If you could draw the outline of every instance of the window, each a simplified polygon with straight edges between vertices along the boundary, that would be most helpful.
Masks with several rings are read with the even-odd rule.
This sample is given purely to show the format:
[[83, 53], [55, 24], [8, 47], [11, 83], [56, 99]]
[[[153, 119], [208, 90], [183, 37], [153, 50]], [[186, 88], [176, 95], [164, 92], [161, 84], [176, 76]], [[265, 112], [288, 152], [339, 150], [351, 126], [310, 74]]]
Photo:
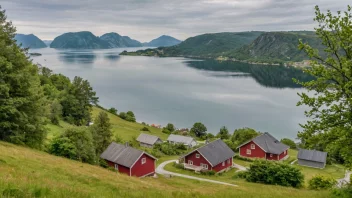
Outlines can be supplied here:
[[255, 144], [251, 144], [251, 149], [255, 149]]
[[229, 160], [228, 158], [227, 163], [230, 164], [231, 162], [230, 158]]
[[118, 164], [115, 164], [115, 170], [118, 170]]
[[251, 155], [251, 150], [249, 149], [247, 149], [247, 153], [246, 151], [247, 155]]
[[273, 154], [270, 154], [270, 157], [273, 157]]
[[201, 162], [201, 166], [206, 169], [208, 169], [208, 165], [206, 164], [202, 164]]
[[287, 151], [284, 151], [284, 153], [285, 155]]
[[141, 163], [144, 164], [146, 163], [146, 158], [142, 158], [142, 159]]
[[222, 166], [225, 166], [225, 162], [222, 162]]
[[193, 161], [189, 160], [188, 159], [188, 164], [191, 165], [193, 165]]
[[196, 158], [200, 158], [200, 154], [196, 154]]

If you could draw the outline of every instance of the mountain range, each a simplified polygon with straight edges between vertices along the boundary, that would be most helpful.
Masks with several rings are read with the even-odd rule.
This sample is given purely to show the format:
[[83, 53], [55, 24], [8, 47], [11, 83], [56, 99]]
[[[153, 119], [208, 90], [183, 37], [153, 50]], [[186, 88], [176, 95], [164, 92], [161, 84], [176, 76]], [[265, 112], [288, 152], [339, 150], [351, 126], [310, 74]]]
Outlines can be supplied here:
[[47, 46], [44, 42], [34, 35], [32, 34], [24, 35], [26, 34], [16, 34], [15, 37], [16, 42], [18, 45], [22, 45], [23, 48], [46, 48]]
[[172, 57], [176, 57], [180, 56], [184, 57], [209, 58], [224, 60], [238, 60], [247, 62], [268, 63], [298, 62], [309, 59], [306, 54], [298, 49], [299, 39], [310, 44], [312, 47], [320, 49], [319, 51], [323, 51], [321, 42], [314, 32], [308, 31], [292, 31], [288, 32], [250, 32], [228, 33], [224, 33], [204, 34], [189, 38], [177, 45], [169, 47], [160, 47], [153, 49], [139, 50], [135, 52], [129, 52], [125, 51], [120, 54], [123, 55], [136, 55], [149, 56]]

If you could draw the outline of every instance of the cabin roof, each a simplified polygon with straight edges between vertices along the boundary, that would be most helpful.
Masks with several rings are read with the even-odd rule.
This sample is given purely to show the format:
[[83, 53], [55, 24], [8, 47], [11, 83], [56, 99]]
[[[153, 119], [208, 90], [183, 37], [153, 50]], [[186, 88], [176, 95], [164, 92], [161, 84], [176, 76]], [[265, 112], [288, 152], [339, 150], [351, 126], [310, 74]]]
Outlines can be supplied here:
[[297, 156], [298, 160], [299, 159], [311, 161], [317, 162], [321, 162], [325, 163], [327, 158], [327, 152], [318, 151], [316, 150], [312, 150], [300, 149]]
[[178, 135], [170, 134], [167, 140], [168, 141], [170, 141], [180, 143], [186, 144], [188, 145], [192, 143], [192, 141], [195, 141], [194, 138], [191, 137]]
[[156, 136], [143, 133], [142, 133], [138, 136], [137, 141], [139, 142], [151, 145], [154, 145], [158, 140], [162, 141], [161, 140], [160, 138]]

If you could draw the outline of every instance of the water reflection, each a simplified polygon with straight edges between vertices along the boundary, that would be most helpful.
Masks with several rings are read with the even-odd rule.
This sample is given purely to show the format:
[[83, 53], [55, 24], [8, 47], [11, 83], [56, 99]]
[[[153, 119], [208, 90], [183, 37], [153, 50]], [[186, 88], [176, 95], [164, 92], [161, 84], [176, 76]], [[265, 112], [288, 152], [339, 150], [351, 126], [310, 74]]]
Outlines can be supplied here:
[[207, 60], [203, 61], [190, 61], [186, 62], [187, 66], [200, 70], [204, 70], [204, 75], [218, 77], [250, 77], [254, 78], [257, 82], [263, 86], [267, 87], [284, 88], [301, 88], [301, 85], [296, 84], [293, 80], [293, 78], [297, 79], [304, 82], [309, 81], [313, 79], [313, 77], [305, 73], [301, 70], [296, 68], [290, 67], [279, 66], [261, 65], [256, 65], [244, 63], [236, 62], [225, 61], [221, 62], [213, 60]]
[[96, 58], [97, 58], [96, 54], [92, 51], [61, 51], [63, 52], [59, 52], [59, 59], [64, 62], [68, 64], [76, 63], [83, 64], [93, 64]]
[[106, 53], [104, 57], [106, 57], [104, 58], [110, 61], [115, 62], [119, 60], [120, 58], [119, 54], [115, 53]]

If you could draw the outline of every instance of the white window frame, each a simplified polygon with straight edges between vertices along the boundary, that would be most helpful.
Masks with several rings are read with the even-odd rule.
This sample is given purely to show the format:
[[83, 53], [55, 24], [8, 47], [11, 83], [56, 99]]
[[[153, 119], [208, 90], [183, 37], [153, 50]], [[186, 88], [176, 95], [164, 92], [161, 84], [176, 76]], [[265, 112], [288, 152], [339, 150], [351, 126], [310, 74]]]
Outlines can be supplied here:
[[251, 150], [249, 149], [247, 149], [246, 152], [247, 155], [251, 155]]
[[225, 166], [225, 161], [223, 161], [222, 164], [222, 166]]
[[118, 172], [118, 164], [114, 164], [115, 171], [116, 169]]
[[192, 160], [188, 160], [188, 164], [191, 165], [193, 165], [193, 161]]
[[200, 158], [200, 154], [197, 153], [196, 156], [196, 158]]
[[208, 169], [208, 165], [206, 164], [201, 163], [201, 166], [206, 169]]
[[227, 163], [230, 164], [231, 160], [229, 159], [228, 158]]
[[144, 156], [141, 161], [141, 163], [142, 165], [146, 163], [146, 158]]
[[285, 155], [287, 151], [285, 149], [284, 153]]
[[273, 157], [273, 154], [270, 154], [270, 157]]
[[255, 144], [251, 144], [251, 149], [255, 149]]

